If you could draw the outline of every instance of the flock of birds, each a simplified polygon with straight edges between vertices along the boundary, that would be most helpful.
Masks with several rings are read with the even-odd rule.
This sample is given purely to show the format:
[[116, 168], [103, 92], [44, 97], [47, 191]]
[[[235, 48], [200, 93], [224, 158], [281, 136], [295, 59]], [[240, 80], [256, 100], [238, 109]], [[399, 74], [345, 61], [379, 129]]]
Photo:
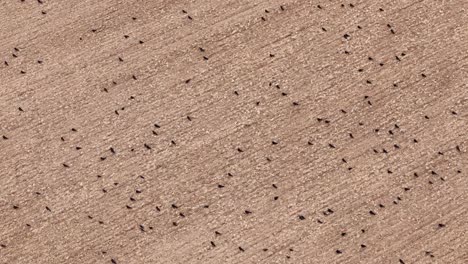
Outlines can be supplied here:
[[[400, 194], [392, 198], [391, 204], [386, 204], [378, 201], [373, 208], [361, 209], [367, 212], [368, 217], [376, 217], [384, 210], [390, 206], [397, 206], [403, 201], [405, 193], [414, 191], [414, 186], [401, 186]], [[336, 208], [325, 208], [317, 215], [308, 214], [300, 212], [295, 215], [296, 220], [300, 222], [312, 220], [319, 225], [325, 225], [335, 213]], [[420, 144], [420, 139], [414, 138], [407, 142], [395, 142], [389, 147], [373, 147], [368, 150], [376, 155], [390, 155], [393, 151], [397, 151], [410, 144]], [[171, 225], [176, 229], [180, 224], [179, 220], [188, 218], [182, 207], [175, 202], [167, 205], [159, 204], [153, 206], [156, 212], [161, 213], [167, 209], [176, 212], [177, 218], [172, 221]], [[384, 134], [391, 137], [402, 131], [402, 124], [394, 123], [392, 127], [385, 129], [375, 127], [372, 131], [376, 134]], [[126, 151], [113, 146], [108, 146], [99, 158], [99, 162], [106, 162], [109, 156], [114, 156]], [[134, 193], [129, 197], [124, 208], [129, 211], [139, 209], [133, 204], [139, 200], [138, 196], [146, 190], [136, 189]], [[447, 177], [439, 174], [436, 170], [429, 170], [428, 174], [432, 177], [426, 179], [427, 184], [432, 185], [445, 182]], [[261, 16], [260, 20], [265, 23], [269, 20], [267, 15], [273, 12], [288, 12], [287, 6], [281, 5], [272, 10], [264, 9], [265, 15]], [[158, 137], [164, 129], [164, 125], [156, 121], [148, 131], [153, 137]], [[277, 81], [268, 81], [268, 87], [280, 91], [281, 98], [290, 96], [289, 92], [282, 90], [282, 86]], [[224, 235], [221, 231], [214, 230], [214, 239], [208, 239], [207, 243], [212, 249], [221, 246], [215, 239]], [[279, 201], [282, 186], [276, 182], [271, 184], [271, 190], [275, 192], [271, 200]], [[341, 157], [339, 162], [345, 166], [347, 171], [353, 171], [355, 167], [349, 157]], [[338, 235], [345, 238], [352, 232], [366, 234], [366, 228], [354, 230], [337, 230]], [[202, 61], [210, 61], [207, 48], [198, 47], [198, 55]], [[144, 233], [154, 230], [158, 227], [145, 224], [138, 224], [135, 228]], [[316, 122], [320, 125], [331, 125], [333, 121], [326, 117], [316, 117]], [[375, 104], [370, 95], [364, 95], [361, 100], [371, 108]], [[1, 130], [3, 142], [10, 141], [16, 135]], [[460, 145], [454, 145], [447, 149], [461, 155], [465, 152]], [[240, 212], [245, 216], [256, 215], [255, 211], [249, 208], [239, 208]], [[312, 147], [323, 143], [308, 139], [303, 143], [304, 147]], [[407, 56], [407, 52], [401, 52], [394, 56], [394, 61], [401, 62]], [[332, 151], [339, 149], [339, 145], [334, 142], [325, 142], [325, 146]], [[154, 145], [150, 143], [144, 143], [139, 147], [145, 151], [154, 151]], [[439, 222], [432, 227], [436, 231], [440, 231], [447, 227], [447, 223]], [[193, 21], [197, 18], [186, 10], [180, 11], [186, 19]], [[398, 34], [395, 26], [390, 23], [386, 25], [389, 34], [394, 35]], [[94, 215], [88, 214], [86, 216], [89, 220], [97, 220], [102, 226], [106, 222]], [[372, 246], [363, 241], [355, 246], [361, 250], [365, 250]], [[381, 67], [386, 66], [384, 62], [377, 61], [374, 57], [369, 56], [365, 59], [370, 62], [375, 62]], [[62, 169], [72, 169], [74, 165], [66, 161], [60, 161]], [[13, 60], [17, 58], [22, 51], [15, 46], [11, 55]], [[178, 139], [168, 139], [167, 143], [169, 147], [179, 146]], [[342, 248], [334, 248], [333, 253], [339, 255], [346, 255], [347, 251]], [[235, 249], [240, 252], [245, 252], [249, 250], [248, 246], [238, 244]], [[120, 116], [127, 108], [123, 106], [114, 110], [115, 116]], [[291, 106], [297, 108], [302, 107], [302, 102], [298, 100], [291, 100]], [[422, 253], [429, 258], [435, 258], [433, 251], [428, 249]], [[248, 152], [243, 146], [238, 146], [234, 149], [238, 154]], [[189, 122], [196, 122], [196, 116], [186, 114], [185, 119]], [[448, 110], [446, 115], [456, 117], [460, 115], [456, 110]], [[354, 38], [351, 33], [345, 33], [342, 37], [347, 42]], [[348, 115], [350, 111], [346, 109], [338, 109], [338, 114], [344, 116]], [[280, 139], [271, 139], [271, 145], [277, 146], [283, 143]], [[217, 189], [226, 189], [227, 183], [214, 183]], [[0, 236], [0, 259], [2, 249], [7, 249], [8, 245], [2, 241]], [[114, 264], [120, 263], [117, 256], [113, 256], [107, 260]], [[417, 76], [422, 79], [430, 78], [429, 73], [421, 72]], [[422, 177], [424, 172], [415, 172], [411, 173], [414, 179]], [[192, 83], [194, 78], [187, 78], [182, 82], [189, 87]], [[350, 140], [355, 139], [356, 135], [349, 131], [345, 136]], [[286, 258], [290, 259], [294, 248], [288, 247]], [[409, 263], [402, 257], [396, 257], [395, 260], [402, 264]], [[53, 206], [48, 205], [43, 209], [50, 213], [54, 213]], [[16, 106], [18, 111], [22, 113], [29, 110], [23, 106]], [[11, 204], [12, 210], [22, 210], [21, 206], [17, 204]], [[374, 80], [365, 78], [365, 85], [374, 85]], [[68, 142], [67, 135], [63, 135], [58, 140], [64, 143]], [[354, 4], [341, 4], [342, 8], [355, 8]], [[325, 27], [318, 28], [324, 33], [328, 33], [332, 30]], [[120, 55], [116, 59], [121, 63], [125, 63], [124, 56]], [[362, 74], [366, 71], [362, 68], [356, 68], [357, 74]], [[432, 117], [425, 115], [417, 122], [422, 122]], [[70, 128], [71, 133], [80, 133], [79, 128]], [[42, 65], [47, 62], [40, 58], [35, 63]], [[100, 190], [105, 194], [109, 193], [109, 188], [104, 187]], [[11, 67], [9, 60], [4, 60], [4, 67]], [[236, 89], [233, 93], [235, 98], [242, 95]], [[385, 172], [390, 175], [395, 173], [393, 169], [389, 168]], [[273, 158], [265, 156], [266, 163], [273, 162]], [[264, 103], [256, 99], [255, 106], [259, 107]], [[77, 145], [73, 147], [78, 151], [83, 150], [83, 146]], [[138, 75], [134, 74], [130, 77], [135, 81], [139, 80]], [[226, 172], [227, 178], [235, 177], [232, 172]], [[23, 75], [27, 75], [27, 71], [23, 69], [18, 72]], [[102, 88], [102, 92], [107, 93], [112, 92], [107, 88]], [[139, 175], [138, 180], [147, 180], [144, 175]], [[352, 51], [345, 49], [343, 54], [350, 55]], [[316, 5], [317, 10], [324, 10], [324, 6]], [[461, 168], [457, 168], [455, 174], [462, 174]], [[394, 88], [398, 88], [399, 82], [392, 83]], [[358, 128], [366, 125], [362, 122], [358, 122]], [[438, 150], [437, 155], [444, 156], [444, 152]], [[139, 40], [137, 44], [144, 45], [145, 41]], [[276, 54], [270, 53], [268, 57], [275, 58]], [[133, 147], [128, 151], [135, 152], [137, 147]], [[97, 174], [98, 179], [104, 178], [102, 174]], [[34, 192], [38, 196], [45, 195], [40, 192]], [[98, 29], [92, 29], [92, 33], [98, 33]], [[209, 208], [210, 204], [205, 204], [202, 208]], [[265, 247], [261, 251], [266, 252], [270, 250]], [[107, 251], [103, 250], [102, 255], [108, 255]], [[125, 40], [130, 38], [129, 34], [124, 36]], [[136, 96], [131, 96], [129, 100], [135, 100]], [[45, 3], [41, 0], [37, 0], [40, 5]], [[377, 12], [385, 12], [380, 7]], [[118, 186], [119, 182], [114, 182], [113, 186]], [[358, 30], [362, 30], [362, 26], [357, 26]], [[113, 81], [113, 85], [117, 85], [117, 82]], [[137, 17], [130, 18], [135, 21]], [[45, 15], [47, 11], [41, 11]], [[187, 226], [190, 222], [185, 222]]]

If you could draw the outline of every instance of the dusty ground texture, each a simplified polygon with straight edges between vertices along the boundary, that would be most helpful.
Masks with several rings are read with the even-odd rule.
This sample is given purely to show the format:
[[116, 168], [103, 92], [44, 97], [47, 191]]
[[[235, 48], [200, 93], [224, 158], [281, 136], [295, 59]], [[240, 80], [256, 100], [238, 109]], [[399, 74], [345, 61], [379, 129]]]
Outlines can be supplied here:
[[433, 263], [468, 264], [468, 2], [464, 0], [366, 0], [352, 1], [322, 0], [270, 1], [234, 0], [172, 1], [102, 0], [98, 1], [0, 0], [0, 263], [367, 263], [392, 264]]

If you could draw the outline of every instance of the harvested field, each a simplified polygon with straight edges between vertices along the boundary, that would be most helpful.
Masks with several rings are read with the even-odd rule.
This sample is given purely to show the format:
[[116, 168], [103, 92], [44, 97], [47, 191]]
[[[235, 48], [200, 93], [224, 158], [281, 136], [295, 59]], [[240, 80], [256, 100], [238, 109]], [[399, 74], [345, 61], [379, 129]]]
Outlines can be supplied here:
[[468, 264], [468, 1], [361, 0], [353, 2], [330, 0], [302, 0], [110, 1], [0, 0], [0, 263], [109, 263], [113, 264], [170, 263], [265, 263]]

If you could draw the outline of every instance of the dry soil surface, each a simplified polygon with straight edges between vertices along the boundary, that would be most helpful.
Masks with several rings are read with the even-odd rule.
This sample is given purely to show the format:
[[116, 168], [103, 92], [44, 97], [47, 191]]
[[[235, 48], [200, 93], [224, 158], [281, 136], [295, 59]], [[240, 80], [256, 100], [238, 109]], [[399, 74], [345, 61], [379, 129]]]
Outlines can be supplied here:
[[156, 263], [327, 263], [404, 264], [423, 263], [468, 264], [468, 0], [368, 0], [348, 1], [326, 0], [208, 0], [202, 1], [124, 0], [0, 0], [0, 263], [94, 263], [127, 264]]

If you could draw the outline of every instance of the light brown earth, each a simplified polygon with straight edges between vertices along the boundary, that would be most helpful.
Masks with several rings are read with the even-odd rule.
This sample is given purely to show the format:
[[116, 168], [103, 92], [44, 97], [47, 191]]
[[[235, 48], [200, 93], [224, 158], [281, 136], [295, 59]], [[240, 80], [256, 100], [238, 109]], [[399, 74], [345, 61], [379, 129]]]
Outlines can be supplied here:
[[192, 1], [110, 1], [0, 0], [0, 263], [361, 263], [398, 264], [429, 263], [468, 264], [468, 2], [464, 0], [431, 1], [427, 0], [294, 1], [220, 0]]

